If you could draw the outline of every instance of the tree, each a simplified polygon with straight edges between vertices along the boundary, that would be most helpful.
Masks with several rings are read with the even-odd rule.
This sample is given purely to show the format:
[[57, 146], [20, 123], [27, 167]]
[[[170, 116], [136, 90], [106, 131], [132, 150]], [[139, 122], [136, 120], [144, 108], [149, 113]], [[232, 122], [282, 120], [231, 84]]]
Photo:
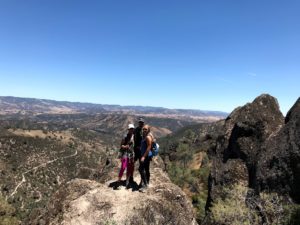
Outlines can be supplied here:
[[177, 149], [179, 150], [177, 150], [179, 154], [179, 156], [178, 154], [179, 160], [183, 162], [183, 166], [185, 170], [187, 167], [187, 163], [191, 160], [192, 160], [193, 156], [192, 158], [192, 153], [190, 149], [188, 144], [180, 143]]

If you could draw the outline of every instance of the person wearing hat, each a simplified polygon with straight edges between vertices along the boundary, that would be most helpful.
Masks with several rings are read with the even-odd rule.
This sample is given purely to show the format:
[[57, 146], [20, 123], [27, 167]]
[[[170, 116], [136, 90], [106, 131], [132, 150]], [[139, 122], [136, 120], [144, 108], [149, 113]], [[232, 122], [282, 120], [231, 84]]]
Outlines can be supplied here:
[[[138, 125], [135, 129], [134, 136], [134, 144], [135, 142], [134, 149], [134, 164], [138, 159], [140, 163], [141, 153], [140, 147], [141, 149], [141, 143], [143, 138], [142, 133], [142, 129], [144, 125], [144, 119], [140, 117], [138, 121]], [[133, 183], [134, 181], [132, 176], [132, 179], [129, 181]]]
[[128, 127], [128, 131], [124, 138], [122, 139], [120, 148], [120, 152], [121, 166], [118, 178], [118, 182], [120, 183], [124, 172], [127, 167], [126, 180], [126, 188], [128, 188], [130, 179], [133, 179], [134, 163], [134, 149], [133, 151], [134, 143], [134, 126], [133, 124], [129, 124]]
[[138, 123], [138, 127], [136, 127], [134, 135], [134, 144], [135, 142], [134, 151], [135, 155], [134, 160], [135, 162], [141, 158], [141, 151], [140, 153], [141, 143], [143, 138], [142, 133], [142, 129], [144, 125], [144, 121], [143, 118], [139, 118]]

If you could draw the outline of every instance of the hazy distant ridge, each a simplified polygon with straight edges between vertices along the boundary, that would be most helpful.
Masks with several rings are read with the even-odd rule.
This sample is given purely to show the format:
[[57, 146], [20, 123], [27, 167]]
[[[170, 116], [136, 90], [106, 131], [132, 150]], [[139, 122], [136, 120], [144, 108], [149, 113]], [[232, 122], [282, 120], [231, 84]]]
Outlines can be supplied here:
[[143, 114], [149, 114], [172, 115], [198, 117], [218, 117], [223, 118], [227, 116], [228, 114], [224, 112], [215, 111], [211, 111], [183, 109], [170, 109], [161, 107], [139, 106], [129, 106], [113, 105], [101, 104], [85, 103], [77, 102], [59, 101], [43, 99], [27, 98], [14, 97], [10, 96], [6, 96], [4, 97], [0, 97], [0, 114], [21, 113], [91, 113], [118, 112], [122, 113]]

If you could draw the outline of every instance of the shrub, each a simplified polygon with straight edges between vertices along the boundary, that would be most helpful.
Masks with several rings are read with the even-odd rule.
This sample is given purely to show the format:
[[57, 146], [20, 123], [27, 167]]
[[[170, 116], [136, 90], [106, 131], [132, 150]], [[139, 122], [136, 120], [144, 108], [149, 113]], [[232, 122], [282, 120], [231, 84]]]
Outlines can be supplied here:
[[286, 225], [299, 225], [300, 223], [300, 205], [291, 205], [293, 206], [289, 206], [285, 207], [285, 212], [286, 210], [287, 214], [285, 222]]
[[287, 198], [276, 193], [262, 192], [258, 195], [255, 195], [253, 190], [238, 184], [236, 184], [231, 186], [225, 187], [224, 186], [220, 193], [220, 197], [212, 204], [210, 217], [213, 223], [213, 224], [232, 225], [244, 224], [247, 225], [265, 224], [269, 225], [293, 225], [300, 224], [300, 207], [294, 204]]
[[15, 209], [10, 205], [1, 197], [0, 198], [0, 225], [17, 225], [19, 224], [18, 219], [12, 216], [15, 214]]
[[116, 224], [118, 223], [113, 220], [108, 220], [104, 222], [104, 225], [118, 225]]
[[247, 225], [261, 224], [260, 219], [255, 211], [247, 207], [246, 203], [246, 199], [248, 188], [241, 185], [235, 185], [231, 187], [223, 187], [221, 193], [222, 191], [222, 197], [219, 197], [213, 204], [211, 208], [211, 218], [214, 224], [231, 225], [238, 225], [242, 224]]
[[200, 224], [203, 219], [204, 219], [205, 215], [205, 208], [207, 196], [207, 191], [205, 191], [198, 194], [196, 194], [192, 196], [192, 201], [193, 205], [196, 209], [196, 218], [198, 223]]

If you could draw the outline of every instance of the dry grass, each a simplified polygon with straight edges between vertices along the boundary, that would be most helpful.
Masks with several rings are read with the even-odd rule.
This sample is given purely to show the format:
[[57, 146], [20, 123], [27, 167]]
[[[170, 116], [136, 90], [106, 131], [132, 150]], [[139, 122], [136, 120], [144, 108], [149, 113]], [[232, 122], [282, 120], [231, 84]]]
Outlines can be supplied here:
[[45, 139], [46, 137], [55, 138], [62, 141], [64, 143], [69, 143], [72, 139], [76, 138], [68, 131], [61, 131], [55, 132], [53, 131], [45, 132], [42, 130], [27, 130], [19, 129], [13, 130], [15, 129], [9, 129], [8, 131], [14, 134], [19, 136], [30, 137], [36, 137]]
[[194, 153], [193, 158], [190, 164], [189, 168], [191, 168], [193, 170], [197, 170], [201, 168], [201, 165], [203, 157], [203, 153], [201, 152], [195, 154]]

